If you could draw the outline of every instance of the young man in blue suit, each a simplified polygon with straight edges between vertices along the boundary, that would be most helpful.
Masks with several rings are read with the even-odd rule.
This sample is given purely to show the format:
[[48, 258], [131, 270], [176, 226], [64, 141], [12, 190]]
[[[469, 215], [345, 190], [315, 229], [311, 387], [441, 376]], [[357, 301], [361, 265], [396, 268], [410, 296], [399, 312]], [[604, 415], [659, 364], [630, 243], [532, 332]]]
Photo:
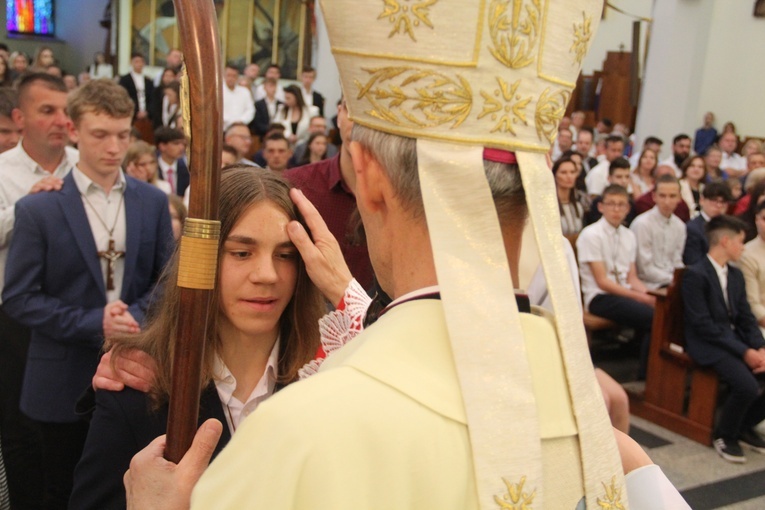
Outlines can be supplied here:
[[765, 453], [765, 440], [754, 430], [754, 426], [765, 418], [765, 394], [761, 393], [758, 374], [765, 373], [765, 342], [747, 301], [744, 278], [740, 270], [728, 263], [738, 261], [743, 252], [746, 225], [736, 217], [720, 215], [709, 220], [705, 227], [710, 249], [704, 258], [686, 270], [682, 284], [682, 292], [684, 304], [685, 336], [689, 356], [700, 365], [712, 367], [730, 387], [730, 393], [725, 402], [715, 431], [713, 444], [720, 456], [729, 462], [740, 463], [747, 461], [739, 442], [760, 453]]
[[94, 374], [104, 337], [138, 331], [157, 279], [172, 250], [172, 236], [166, 195], [156, 188], [125, 176], [120, 168], [129, 144], [133, 104], [125, 90], [111, 81], [99, 80], [88, 84], [69, 96], [66, 108], [71, 118], [70, 138], [79, 145], [80, 159], [64, 179], [61, 190], [24, 197], [16, 203], [14, 233], [9, 252], [3, 296], [4, 308], [9, 316], [31, 329], [32, 333], [21, 397], [21, 410], [41, 424], [46, 508], [65, 508], [71, 491], [72, 473], [81, 453], [88, 425], [75, 414], [75, 402]]
[[730, 189], [724, 182], [714, 182], [706, 185], [700, 198], [701, 213], [695, 218], [686, 224], [686, 239], [683, 254], [683, 262], [687, 267], [704, 259], [709, 249], [709, 246], [705, 232], [705, 225], [713, 218], [725, 213], [729, 204], [732, 200]]
[[155, 132], [155, 142], [157, 146], [158, 161], [160, 173], [160, 177], [169, 183], [171, 191], [182, 198], [190, 182], [190, 174], [184, 156], [186, 149], [187, 141], [184, 132], [178, 129], [166, 127], [160, 127]]

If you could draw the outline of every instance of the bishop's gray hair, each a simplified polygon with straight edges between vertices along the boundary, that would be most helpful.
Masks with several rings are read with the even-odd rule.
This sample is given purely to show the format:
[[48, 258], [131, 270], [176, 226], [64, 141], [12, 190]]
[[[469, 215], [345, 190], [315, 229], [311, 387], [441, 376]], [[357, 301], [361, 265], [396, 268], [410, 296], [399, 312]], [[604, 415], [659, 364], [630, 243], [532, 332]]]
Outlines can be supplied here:
[[[401, 203], [417, 217], [424, 213], [419, 180], [416, 144], [416, 139], [390, 134], [355, 124], [350, 138], [359, 144], [373, 156], [385, 171]], [[519, 170], [517, 165], [484, 160], [484, 167], [491, 192], [500, 217], [516, 220], [525, 221], [527, 216], [526, 199]]]

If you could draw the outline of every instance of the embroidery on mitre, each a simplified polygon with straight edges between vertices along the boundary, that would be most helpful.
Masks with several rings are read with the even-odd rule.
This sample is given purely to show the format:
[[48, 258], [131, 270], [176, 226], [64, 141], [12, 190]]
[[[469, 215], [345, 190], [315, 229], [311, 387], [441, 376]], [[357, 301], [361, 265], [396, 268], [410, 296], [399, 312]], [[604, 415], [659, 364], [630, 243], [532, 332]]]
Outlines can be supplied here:
[[407, 66], [397, 66], [370, 69], [362, 68], [372, 76], [366, 84], [361, 84], [357, 79], [355, 83], [359, 90], [357, 99], [366, 98], [374, 109], [365, 112], [376, 118], [395, 125], [422, 128], [433, 127], [452, 122], [451, 129], [456, 128], [467, 118], [472, 108], [473, 97], [469, 82], [459, 75], [452, 77], [438, 71], [422, 70]]
[[576, 23], [573, 24], [574, 36], [574, 40], [569, 52], [574, 54], [575, 58], [571, 65], [581, 65], [583, 60], [587, 52], [592, 34], [591, 27], [592, 17], [587, 15], [583, 10], [582, 13], [583, 22], [578, 24]]
[[535, 122], [538, 137], [541, 141], [543, 136], [552, 144], [557, 136], [557, 127], [565, 112], [571, 92], [567, 90], [563, 90], [551, 91], [549, 86], [542, 93], [536, 105]]
[[522, 491], [527, 477], [523, 476], [517, 484], [510, 482], [503, 477], [502, 480], [506, 486], [507, 492], [500, 497], [495, 495], [494, 499], [498, 506], [502, 510], [533, 510], [532, 504], [537, 491], [535, 490], [530, 493]]
[[517, 92], [522, 80], [518, 80], [511, 85], [506, 82], [500, 77], [496, 77], [499, 87], [493, 91], [493, 95], [481, 90], [481, 93], [485, 101], [483, 110], [477, 117], [479, 120], [491, 114], [491, 121], [497, 121], [497, 123], [491, 131], [493, 133], [499, 131], [516, 135], [513, 125], [520, 123], [527, 125], [526, 115], [525, 110], [533, 97], [522, 98]]
[[[382, 0], [384, 4], [384, 11], [378, 16], [377, 20], [387, 18], [394, 26], [388, 36], [390, 38], [399, 33], [406, 33], [413, 41], [417, 41], [415, 36], [413, 27], [419, 27], [421, 23], [432, 29], [435, 27], [429, 19], [430, 7], [437, 3], [439, 0], [421, 0], [417, 2], [410, 2], [410, 0]], [[410, 17], [410, 13], [414, 17], [413, 21]]]
[[602, 482], [603, 487], [605, 491], [605, 494], [603, 498], [597, 497], [597, 503], [602, 510], [626, 510], [621, 500], [622, 496], [622, 488], [616, 485], [616, 477], [614, 476], [611, 480], [609, 486]]
[[[513, 69], [519, 69], [534, 63], [536, 50], [542, 28], [542, 12], [540, 0], [532, 0], [528, 3], [521, 0], [492, 0], [489, 7], [488, 19], [489, 33], [493, 46], [488, 47], [490, 52], [501, 64]], [[508, 16], [508, 10], [512, 2], [512, 13]]]

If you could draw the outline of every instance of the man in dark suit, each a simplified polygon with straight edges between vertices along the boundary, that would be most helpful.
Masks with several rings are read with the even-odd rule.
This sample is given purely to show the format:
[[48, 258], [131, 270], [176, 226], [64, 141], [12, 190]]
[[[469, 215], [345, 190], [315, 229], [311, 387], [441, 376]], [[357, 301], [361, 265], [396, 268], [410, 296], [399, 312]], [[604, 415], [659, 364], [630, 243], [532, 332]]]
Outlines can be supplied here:
[[307, 107], [314, 106], [319, 110], [319, 115], [324, 116], [324, 107], [325, 99], [321, 94], [313, 89], [313, 84], [316, 78], [316, 72], [314, 68], [307, 67], [302, 70], [301, 77], [301, 90]]
[[73, 123], [69, 129], [70, 138], [80, 146], [80, 160], [64, 179], [60, 191], [26, 196], [16, 203], [14, 231], [6, 267], [6, 282], [2, 296], [6, 313], [32, 331], [21, 397], [21, 411], [41, 424], [45, 493], [44, 508], [66, 508], [72, 484], [72, 473], [81, 453], [88, 427], [75, 413], [75, 402], [93, 377], [104, 337], [138, 332], [156, 281], [172, 251], [172, 236], [166, 195], [156, 188], [125, 176], [120, 168], [129, 144], [133, 104], [124, 89], [110, 81], [98, 80], [89, 83], [70, 95], [66, 106]]
[[263, 83], [263, 87], [266, 97], [255, 102], [255, 107], [256, 111], [254, 119], [249, 125], [251, 133], [258, 136], [263, 139], [265, 136], [269, 126], [276, 115], [283, 102], [276, 98], [277, 82], [274, 78], [266, 78]]
[[686, 224], [687, 234], [683, 255], [683, 263], [687, 266], [694, 264], [704, 258], [709, 249], [705, 228], [706, 224], [713, 218], [722, 214], [727, 210], [728, 205], [732, 198], [729, 187], [724, 183], [716, 182], [706, 185], [700, 198], [701, 213]]
[[187, 142], [184, 132], [178, 129], [166, 127], [160, 127], [155, 132], [154, 137], [158, 153], [158, 159], [160, 178], [168, 182], [173, 193], [183, 198], [190, 181], [190, 174], [185, 159], [185, 153]]
[[[146, 139], [147, 133], [144, 131], [153, 129], [153, 125], [149, 114], [152, 110], [152, 106], [151, 101], [154, 96], [154, 85], [152, 81], [143, 75], [143, 71], [145, 64], [145, 59], [143, 55], [139, 53], [131, 53], [131, 71], [127, 74], [120, 77], [119, 81], [119, 85], [126, 89], [135, 106], [133, 115], [136, 126]], [[147, 136], [151, 136], [151, 130]]]
[[765, 372], [765, 342], [747, 301], [744, 278], [740, 270], [728, 263], [737, 261], [743, 253], [746, 226], [740, 219], [727, 215], [719, 215], [707, 222], [706, 229], [710, 248], [707, 256], [686, 270], [682, 283], [684, 310], [685, 336], [688, 354], [699, 365], [711, 367], [729, 385], [730, 392], [724, 404], [714, 435], [713, 445], [721, 457], [730, 462], [741, 463], [746, 461], [739, 442], [743, 443], [759, 453], [765, 453], [765, 440], [754, 430], [754, 426], [765, 419], [765, 394], [761, 393], [757, 375]]

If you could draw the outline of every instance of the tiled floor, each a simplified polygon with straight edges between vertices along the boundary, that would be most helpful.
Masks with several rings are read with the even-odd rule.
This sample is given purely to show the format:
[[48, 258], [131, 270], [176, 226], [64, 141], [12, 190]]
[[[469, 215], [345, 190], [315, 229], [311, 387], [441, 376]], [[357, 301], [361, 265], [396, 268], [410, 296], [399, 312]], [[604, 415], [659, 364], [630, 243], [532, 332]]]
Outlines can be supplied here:
[[[635, 428], [665, 440], [670, 444], [646, 449], [654, 462], [661, 466], [666, 475], [684, 495], [694, 510], [728, 509], [733, 510], [757, 509], [761, 510], [765, 508], [765, 455], [746, 450], [747, 463], [739, 465], [729, 463], [721, 459], [711, 447], [707, 447], [678, 435], [651, 423], [633, 416], [631, 422]], [[640, 443], [641, 434], [635, 434]]]
[[[632, 435], [646, 450], [654, 462], [661, 466], [666, 475], [681, 492], [694, 510], [765, 510], [765, 455], [745, 449], [747, 463], [738, 465], [729, 463], [720, 458], [713, 448], [702, 445], [637, 417], [633, 416], [631, 420], [633, 427]], [[622, 383], [633, 380], [638, 368], [635, 345], [616, 345], [612, 343], [603, 345], [593, 353], [595, 364], [605, 370], [618, 381]], [[765, 436], [765, 426], [760, 430]]]

